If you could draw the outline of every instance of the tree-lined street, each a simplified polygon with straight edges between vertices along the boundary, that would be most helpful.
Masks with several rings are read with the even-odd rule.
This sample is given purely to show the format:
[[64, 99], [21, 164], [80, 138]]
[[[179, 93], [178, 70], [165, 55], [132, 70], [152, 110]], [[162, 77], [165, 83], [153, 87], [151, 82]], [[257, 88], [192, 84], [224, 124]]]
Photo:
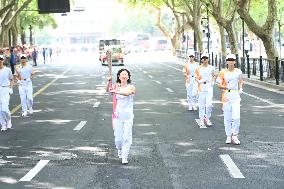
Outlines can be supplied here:
[[[284, 106], [283, 91], [273, 92], [246, 84], [242, 95], [240, 145], [225, 144], [225, 136], [220, 98], [220, 91], [215, 85], [214, 90], [212, 122], [214, 126], [210, 128], [198, 128], [198, 111], [187, 111], [186, 94], [181, 62], [175, 58], [164, 53], [155, 54], [149, 53], [131, 53], [125, 59], [125, 67], [131, 71], [133, 82], [136, 88], [136, 93], [134, 99], [134, 110], [133, 143], [130, 153], [129, 164], [124, 167], [116, 156], [116, 151], [113, 141], [113, 133], [111, 125], [111, 118], [112, 106], [111, 97], [105, 92], [106, 78], [109, 68], [101, 66], [97, 59], [90, 60], [91, 54], [70, 54], [65, 57], [61, 57], [50, 64], [40, 64], [36, 72], [34, 82], [34, 115], [29, 117], [20, 117], [20, 109], [13, 113], [12, 118], [14, 129], [0, 134], [0, 189], [47, 188], [178, 188], [282, 188], [284, 184], [283, 161], [283, 126]], [[10, 102], [10, 108], [13, 112], [20, 102], [16, 87]], [[113, 76], [122, 67], [116, 66], [113, 69]]]

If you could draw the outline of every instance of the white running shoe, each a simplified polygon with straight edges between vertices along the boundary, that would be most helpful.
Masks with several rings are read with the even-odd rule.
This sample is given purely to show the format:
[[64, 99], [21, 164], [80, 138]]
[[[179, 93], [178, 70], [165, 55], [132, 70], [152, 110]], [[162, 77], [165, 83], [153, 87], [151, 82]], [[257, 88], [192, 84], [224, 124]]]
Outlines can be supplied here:
[[197, 107], [195, 106], [193, 106], [193, 110], [196, 111], [197, 111]]
[[12, 129], [12, 125], [11, 120], [7, 123], [7, 129]]
[[122, 164], [124, 164], [124, 165], [128, 164], [128, 162], [127, 158], [122, 158]]
[[232, 138], [232, 143], [236, 145], [240, 145], [240, 142], [237, 135], [233, 135]]
[[2, 126], [1, 131], [6, 131], [7, 129], [7, 127], [6, 126]]
[[32, 115], [33, 113], [33, 109], [31, 108], [30, 107], [28, 113]]
[[200, 123], [199, 124], [200, 128], [206, 128], [206, 127], [204, 123], [204, 119], [200, 119]]
[[188, 108], [189, 111], [192, 111], [193, 109], [192, 105], [191, 107], [190, 105]]
[[231, 144], [232, 140], [231, 141], [231, 137], [227, 136], [226, 143], [227, 144]]
[[122, 151], [120, 150], [118, 150], [118, 156], [121, 160], [122, 156]]
[[212, 123], [211, 122], [207, 117], [206, 122], [207, 127], [208, 126], [212, 126]]
[[23, 112], [22, 115], [22, 117], [27, 117], [27, 112]]

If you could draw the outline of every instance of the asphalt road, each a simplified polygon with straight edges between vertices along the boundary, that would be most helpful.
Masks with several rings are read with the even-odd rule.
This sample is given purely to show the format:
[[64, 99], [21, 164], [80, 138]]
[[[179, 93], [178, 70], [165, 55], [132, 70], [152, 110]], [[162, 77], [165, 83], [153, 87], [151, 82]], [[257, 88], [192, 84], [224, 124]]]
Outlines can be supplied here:
[[[268, 91], [264, 89], [245, 85], [241, 105], [241, 128], [239, 137], [241, 142], [238, 146], [225, 144], [225, 136], [219, 89], [214, 88], [214, 104], [211, 122], [215, 125], [211, 128], [199, 128], [197, 122], [198, 112], [187, 111], [186, 104], [184, 79], [181, 71], [182, 67], [176, 59], [163, 53], [156, 54], [148, 53], [126, 55], [125, 67], [129, 69], [132, 75], [131, 79], [136, 87], [134, 110], [133, 143], [130, 154], [128, 166], [123, 166], [116, 156], [111, 120], [112, 103], [110, 97], [104, 90], [108, 71], [107, 67], [101, 66], [94, 54], [76, 54], [54, 58], [53, 62], [39, 65], [36, 69], [36, 76], [34, 80], [34, 115], [25, 118], [20, 117], [19, 96], [16, 86], [9, 106], [13, 113], [12, 122], [14, 129], [4, 133], [0, 133], [0, 189], [9, 189], [42, 188], [57, 189], [134, 188], [159, 188], [219, 189], [223, 188], [276, 189], [284, 189], [284, 95]], [[113, 76], [122, 66], [114, 66], [113, 71]]]

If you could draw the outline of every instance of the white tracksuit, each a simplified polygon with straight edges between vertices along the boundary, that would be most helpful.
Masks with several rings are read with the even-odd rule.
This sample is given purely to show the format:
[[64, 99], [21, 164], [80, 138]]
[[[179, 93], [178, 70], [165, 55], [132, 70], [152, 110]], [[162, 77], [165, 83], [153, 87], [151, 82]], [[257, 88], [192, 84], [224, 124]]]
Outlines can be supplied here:
[[197, 101], [197, 97], [198, 87], [195, 77], [195, 72], [196, 70], [199, 66], [200, 65], [196, 62], [193, 63], [187, 62], [184, 67], [183, 70], [184, 74], [186, 74], [189, 78], [189, 80], [186, 80], [186, 86], [187, 96], [188, 106], [191, 107], [196, 105]]
[[226, 69], [221, 71], [216, 81], [218, 83], [227, 86], [228, 90], [224, 90], [222, 96], [224, 119], [225, 130], [227, 137], [231, 137], [233, 133], [235, 135], [239, 134], [240, 124], [240, 102], [241, 100], [239, 92], [239, 82], [241, 78], [242, 80], [242, 71], [236, 68], [235, 67], [234, 71], [230, 71]]
[[22, 79], [23, 80], [18, 81], [19, 87], [19, 92], [21, 100], [22, 110], [22, 112], [27, 112], [28, 110], [28, 109], [32, 108], [33, 104], [33, 88], [32, 84], [31, 77], [33, 70], [32, 66], [28, 64], [26, 66], [22, 67], [20, 67], [17, 71]]
[[[122, 158], [128, 158], [129, 153], [132, 142], [132, 129], [134, 116], [133, 111], [133, 99], [134, 95], [125, 96], [123, 95], [115, 94], [113, 97], [113, 127], [114, 131], [115, 141], [116, 148], [122, 152]], [[128, 88], [131, 85], [127, 85]]]
[[9, 108], [10, 95], [11, 89], [9, 86], [10, 86], [10, 81], [14, 78], [10, 69], [6, 67], [2, 68], [4, 69], [0, 69], [0, 123], [3, 129], [11, 128], [12, 127], [11, 120], [11, 116]]
[[213, 79], [215, 70], [213, 66], [209, 65], [206, 67], [205, 67], [201, 65], [196, 69], [196, 72], [195, 72], [198, 83], [198, 93], [199, 113], [199, 118], [204, 120], [205, 119], [210, 119], [212, 110], [213, 89]]

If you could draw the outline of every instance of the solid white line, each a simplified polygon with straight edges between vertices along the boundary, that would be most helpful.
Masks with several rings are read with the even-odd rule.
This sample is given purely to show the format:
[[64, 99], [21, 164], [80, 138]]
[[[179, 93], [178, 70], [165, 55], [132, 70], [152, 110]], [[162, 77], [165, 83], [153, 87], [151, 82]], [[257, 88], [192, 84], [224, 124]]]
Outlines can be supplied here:
[[223, 154], [218, 156], [220, 156], [220, 157], [227, 167], [230, 174], [232, 178], [245, 178], [242, 173], [241, 173], [239, 169], [235, 164], [228, 154]]
[[96, 108], [99, 107], [100, 103], [101, 102], [94, 102], [96, 103], [92, 106]]
[[243, 92], [243, 94], [247, 95], [251, 97], [259, 100], [269, 104], [270, 105], [276, 105], [274, 103], [268, 100], [264, 99], [261, 98], [254, 95]]
[[51, 160], [40, 160], [33, 169], [32, 169], [23, 177], [18, 181], [31, 181], [31, 180], [46, 164]]
[[166, 88], [167, 91], [172, 93], [173, 92], [174, 92], [172, 89], [168, 88]]
[[81, 130], [82, 127], [83, 129], [84, 125], [88, 122], [86, 121], [82, 121], [72, 130]]
[[158, 84], [161, 84], [161, 82], [159, 81], [154, 81]]
[[196, 123], [198, 124], [199, 128], [208, 128], [204, 125], [205, 126], [199, 126], [200, 124], [200, 119], [195, 119]]
[[148, 78], [153, 78], [153, 76], [151, 75], [147, 75], [150, 77]]

